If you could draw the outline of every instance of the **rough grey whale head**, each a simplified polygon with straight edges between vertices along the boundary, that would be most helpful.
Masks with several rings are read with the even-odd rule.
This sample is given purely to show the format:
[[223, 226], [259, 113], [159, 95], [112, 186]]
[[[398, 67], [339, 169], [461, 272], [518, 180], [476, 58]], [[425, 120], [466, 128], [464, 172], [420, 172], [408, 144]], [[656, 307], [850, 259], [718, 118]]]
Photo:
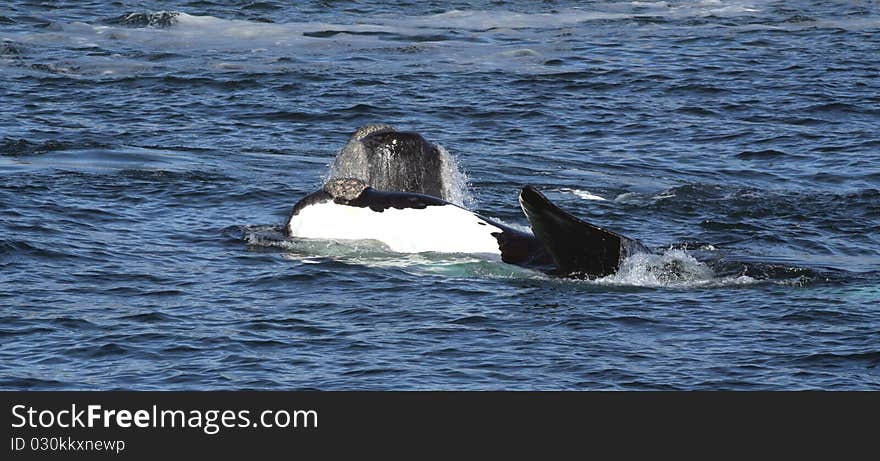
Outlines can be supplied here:
[[451, 199], [444, 196], [443, 161], [439, 148], [426, 140], [419, 133], [397, 131], [393, 126], [382, 124], [368, 124], [357, 129], [335, 159], [330, 172], [330, 180], [341, 178], [354, 178], [362, 180], [375, 189], [387, 191], [419, 193], [445, 199]]

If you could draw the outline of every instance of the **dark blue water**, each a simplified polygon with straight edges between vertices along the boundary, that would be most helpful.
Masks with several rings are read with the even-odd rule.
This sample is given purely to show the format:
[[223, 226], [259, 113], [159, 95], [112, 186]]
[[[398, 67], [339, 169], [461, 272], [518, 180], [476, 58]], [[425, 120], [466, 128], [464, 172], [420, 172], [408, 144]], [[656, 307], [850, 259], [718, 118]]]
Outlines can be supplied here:
[[[449, 2], [113, 1], [6, 1], [0, 13], [0, 388], [25, 389], [879, 389], [880, 375], [880, 9], [875, 2], [814, 1], [580, 2]], [[512, 224], [526, 224], [515, 198], [519, 187], [532, 183], [577, 216], [635, 237], [657, 250], [657, 255], [627, 262], [619, 274], [595, 281], [570, 281], [463, 255], [397, 255], [366, 245], [284, 241], [277, 230], [294, 202], [321, 185], [333, 157], [359, 125], [378, 122], [421, 133], [455, 155], [469, 182], [472, 209]]]

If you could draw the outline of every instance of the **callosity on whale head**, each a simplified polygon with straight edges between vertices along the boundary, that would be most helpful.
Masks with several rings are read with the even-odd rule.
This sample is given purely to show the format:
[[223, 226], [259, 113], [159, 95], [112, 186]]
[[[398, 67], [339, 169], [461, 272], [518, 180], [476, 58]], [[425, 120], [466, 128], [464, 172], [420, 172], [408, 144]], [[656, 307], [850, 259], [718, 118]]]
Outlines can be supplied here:
[[438, 147], [427, 141], [417, 133], [396, 131], [391, 125], [377, 124], [362, 126], [353, 134], [344, 148], [340, 151], [331, 167], [330, 179], [356, 178], [365, 182], [374, 189], [392, 192], [408, 192], [429, 195], [447, 200], [452, 198], [445, 196], [449, 189], [444, 187], [444, 160]]

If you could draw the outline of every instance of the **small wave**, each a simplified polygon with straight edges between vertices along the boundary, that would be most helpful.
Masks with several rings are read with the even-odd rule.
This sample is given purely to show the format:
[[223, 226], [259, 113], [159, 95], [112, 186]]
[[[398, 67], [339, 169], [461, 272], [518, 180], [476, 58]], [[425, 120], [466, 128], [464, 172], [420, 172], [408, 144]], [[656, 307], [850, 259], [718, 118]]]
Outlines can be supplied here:
[[68, 253], [64, 251], [41, 247], [36, 242], [20, 240], [0, 240], [0, 258], [12, 255], [24, 255], [35, 258], [44, 258], [48, 260], [54, 260], [72, 258], [78, 258], [75, 254]]
[[306, 37], [321, 38], [331, 38], [343, 34], [367, 36], [388, 36], [393, 35], [389, 32], [381, 31], [359, 31], [337, 30], [321, 30], [317, 31], [305, 31], [302, 35]]
[[577, 189], [562, 188], [558, 191], [572, 194], [579, 198], [586, 200], [603, 201], [607, 201], [607, 199], [598, 195], [591, 193], [590, 191]]
[[414, 26], [429, 27], [441, 27], [477, 31], [514, 30], [536, 28], [562, 28], [596, 21], [603, 22], [619, 20], [632, 20], [644, 23], [661, 23], [671, 19], [683, 19], [691, 17], [729, 17], [755, 14], [758, 10], [751, 2], [736, 4], [724, 4], [720, 2], [706, 1], [676, 5], [665, 2], [630, 2], [593, 4], [588, 8], [569, 8], [546, 13], [527, 13], [499, 10], [454, 10], [432, 15], [410, 18], [409, 20]]
[[786, 23], [799, 23], [814, 22], [817, 20], [811, 17], [799, 14], [797, 14], [780, 21]]
[[839, 325], [843, 323], [852, 323], [865, 321], [865, 316], [857, 313], [841, 311], [828, 308], [802, 308], [798, 308], [779, 317], [779, 320], [791, 322], [805, 323], [820, 322], [825, 322], [829, 324]]
[[719, 113], [704, 107], [684, 106], [677, 109], [676, 108], [676, 112], [687, 115], [699, 116], [704, 117], [710, 117], [719, 116]]
[[803, 356], [796, 359], [802, 362], [817, 365], [836, 367], [858, 365], [862, 365], [868, 368], [877, 368], [880, 363], [880, 351], [874, 350], [846, 353], [819, 353]]
[[152, 324], [155, 323], [167, 323], [175, 320], [175, 318], [169, 315], [159, 312], [145, 312], [143, 313], [128, 315], [120, 317], [121, 320], [133, 322]]
[[259, 1], [257, 2], [249, 3], [241, 8], [245, 10], [270, 11], [274, 11], [282, 9], [283, 7], [279, 5], [272, 2]]
[[699, 225], [706, 230], [717, 231], [736, 231], [757, 232], [763, 229], [757, 225], [736, 221], [704, 220]]
[[816, 104], [803, 108], [803, 111], [808, 112], [826, 114], [830, 112], [842, 112], [861, 113], [866, 112], [866, 109], [854, 104], [838, 102], [832, 102], [830, 103]]
[[682, 93], [690, 94], [713, 95], [713, 96], [730, 92], [731, 90], [717, 86], [707, 84], [695, 83], [686, 83], [686, 84], [674, 86], [666, 90], [671, 93], [681, 92]]
[[764, 160], [768, 159], [784, 157], [789, 156], [784, 152], [773, 149], [765, 149], [767, 150], [753, 151], [743, 151], [735, 156], [742, 159], [753, 159]]
[[203, 165], [201, 160], [187, 151], [176, 151], [168, 149], [155, 149], [130, 146], [121, 146], [111, 147], [97, 142], [82, 140], [74, 142], [62, 140], [34, 141], [24, 139], [7, 138], [0, 140], [0, 156], [12, 157], [18, 165], [30, 168], [50, 168], [63, 170], [96, 173], [112, 172], [127, 176], [145, 175], [150, 176], [162, 176], [168, 174], [180, 174], [201, 173], [195, 169]]
[[669, 249], [691, 250], [702, 251], [718, 251], [716, 245], [711, 243], [698, 241], [686, 241], [672, 244]]
[[222, 233], [228, 237], [243, 240], [249, 245], [256, 247], [281, 247], [286, 240], [281, 226], [275, 225], [256, 225], [252, 226], [233, 226], [223, 229]]
[[129, 353], [129, 349], [121, 345], [112, 342], [99, 345], [89, 345], [72, 348], [66, 351], [66, 355], [79, 358], [85, 358], [92, 359], [96, 358], [115, 357], [125, 356]]
[[625, 19], [631, 14], [573, 9], [550, 13], [522, 13], [510, 11], [474, 10], [452, 10], [442, 13], [431, 15], [411, 18], [412, 25], [423, 27], [438, 27], [477, 31], [492, 31], [510, 29], [541, 28], [548, 27], [560, 28], [594, 20], [604, 20]]
[[35, 390], [50, 389], [71, 389], [72, 383], [50, 379], [37, 378], [28, 376], [29, 377], [22, 377], [12, 376], [0, 379], [0, 389], [14, 389], [18, 390], [23, 389], [31, 389]]
[[73, 142], [52, 140], [39, 142], [27, 140], [22, 138], [11, 138], [5, 137], [0, 143], [0, 155], [19, 156], [42, 154], [50, 152], [77, 149], [97, 148], [108, 147], [102, 144], [94, 142]]
[[81, 69], [79, 66], [71, 65], [48, 63], [36, 63], [28, 65], [28, 68], [34, 71], [52, 74], [60, 74], [64, 75], [71, 74], [77, 74]]
[[836, 282], [848, 279], [850, 274], [843, 271], [828, 268], [825, 270], [821, 270], [784, 264], [767, 262], [747, 262], [741, 272], [742, 273], [757, 278], [777, 281], [778, 283], [783, 284], [801, 286], [814, 282]]

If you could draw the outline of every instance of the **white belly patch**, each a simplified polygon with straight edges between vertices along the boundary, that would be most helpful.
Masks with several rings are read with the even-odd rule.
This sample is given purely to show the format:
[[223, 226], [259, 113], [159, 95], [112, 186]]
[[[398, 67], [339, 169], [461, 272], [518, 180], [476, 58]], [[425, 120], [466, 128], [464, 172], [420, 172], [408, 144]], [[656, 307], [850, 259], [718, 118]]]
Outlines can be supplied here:
[[388, 208], [379, 213], [368, 208], [335, 204], [332, 200], [307, 206], [290, 219], [289, 228], [291, 236], [301, 238], [352, 240], [378, 240], [395, 252], [406, 253], [418, 253], [422, 252], [500, 254], [498, 242], [492, 234], [503, 231], [470, 212], [454, 205], [430, 206], [422, 209], [408, 208], [402, 209]]

